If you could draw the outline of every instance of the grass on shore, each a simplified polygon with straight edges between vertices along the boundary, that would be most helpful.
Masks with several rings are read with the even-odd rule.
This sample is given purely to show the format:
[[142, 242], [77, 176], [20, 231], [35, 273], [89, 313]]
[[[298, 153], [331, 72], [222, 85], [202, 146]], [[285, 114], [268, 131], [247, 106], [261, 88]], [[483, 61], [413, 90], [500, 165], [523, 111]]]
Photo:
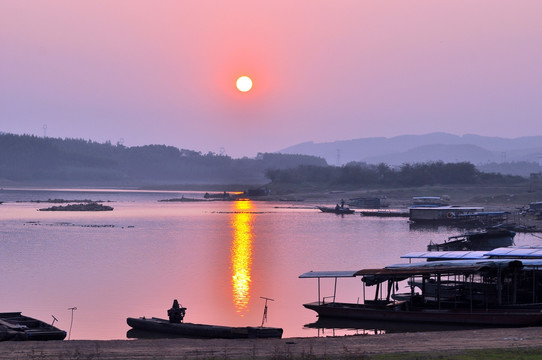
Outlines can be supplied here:
[[[364, 354], [350, 353], [346, 348], [344, 354], [322, 355], [304, 354], [297, 356], [290, 354], [275, 355], [267, 359], [272, 360], [352, 360], [447, 360], [482, 360], [486, 359], [497, 360], [519, 359], [526, 360], [534, 360], [542, 359], [542, 348], [512, 348], [498, 349], [477, 349], [467, 350], [428, 352], [389, 353], [377, 354]], [[219, 360], [214, 357], [213, 360]]]
[[542, 358], [542, 348], [516, 348], [514, 349], [483, 349], [467, 350], [447, 352], [423, 353], [396, 353], [372, 355], [351, 358], [346, 357], [343, 359], [353, 360], [355, 359], [364, 360], [437, 360], [435, 359], [444, 360], [475, 360], [482, 359], [503, 360], [514, 359], [533, 360]]

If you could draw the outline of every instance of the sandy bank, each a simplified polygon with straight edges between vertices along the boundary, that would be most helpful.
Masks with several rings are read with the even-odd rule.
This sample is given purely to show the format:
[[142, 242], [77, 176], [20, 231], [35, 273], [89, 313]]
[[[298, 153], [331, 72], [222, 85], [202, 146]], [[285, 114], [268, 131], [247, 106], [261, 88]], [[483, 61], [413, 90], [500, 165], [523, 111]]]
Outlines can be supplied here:
[[0, 359], [55, 359], [59, 360], [68, 359], [201, 359], [209, 358], [218, 359], [241, 359], [306, 358], [310, 355], [330, 356], [339, 355], [365, 355], [394, 352], [424, 352], [445, 351], [450, 352], [467, 349], [510, 348], [542, 348], [541, 328], [531, 328], [494, 329], [436, 332], [391, 334], [372, 336], [350, 336], [331, 338], [302, 338], [247, 340], [158, 339], [152, 340], [127, 340], [93, 341], [89, 340], [36, 342], [8, 342], [0, 343]]

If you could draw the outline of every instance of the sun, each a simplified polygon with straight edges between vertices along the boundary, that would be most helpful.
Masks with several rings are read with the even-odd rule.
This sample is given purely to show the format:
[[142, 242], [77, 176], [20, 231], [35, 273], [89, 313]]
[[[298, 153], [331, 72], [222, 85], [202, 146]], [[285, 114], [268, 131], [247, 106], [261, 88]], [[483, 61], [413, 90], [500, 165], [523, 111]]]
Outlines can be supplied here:
[[238, 78], [236, 82], [237, 89], [242, 92], [247, 92], [251, 90], [253, 84], [251, 78], [247, 76], [242, 76]]

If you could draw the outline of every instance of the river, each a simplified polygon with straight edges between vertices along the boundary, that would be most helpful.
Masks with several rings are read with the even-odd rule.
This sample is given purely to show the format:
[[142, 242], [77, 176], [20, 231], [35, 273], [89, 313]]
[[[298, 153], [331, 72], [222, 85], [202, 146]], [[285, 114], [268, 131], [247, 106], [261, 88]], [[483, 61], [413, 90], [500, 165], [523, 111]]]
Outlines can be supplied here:
[[[265, 325], [284, 328], [284, 337], [320, 336], [320, 330], [304, 326], [317, 320], [315, 313], [302, 307], [303, 303], [317, 300], [317, 282], [313, 279], [298, 279], [299, 274], [312, 270], [350, 270], [379, 267], [405, 261], [399, 256], [412, 251], [424, 251], [431, 240], [441, 242], [461, 231], [445, 227], [412, 229], [406, 218], [390, 218], [362, 217], [357, 214], [341, 216], [319, 212], [312, 204], [256, 201], [162, 202], [167, 199], [203, 197], [202, 192], [149, 191], [93, 189], [1, 189], [0, 195], [0, 254], [0, 312], [16, 311], [49, 322], [58, 319], [55, 325], [69, 332], [69, 339], [127, 339], [126, 317], [164, 317], [175, 298], [187, 309], [186, 322], [239, 326], [259, 326], [265, 320]], [[37, 210], [58, 204], [38, 202], [49, 199], [104, 201], [115, 210], [100, 212], [54, 212]], [[338, 285], [337, 300], [355, 301], [363, 296], [359, 279], [348, 279]], [[529, 234], [517, 234], [516, 245], [542, 245], [542, 240]], [[324, 283], [322, 289], [323, 295], [332, 295], [332, 283]], [[267, 319], [263, 318], [265, 298], [273, 299], [267, 302]]]

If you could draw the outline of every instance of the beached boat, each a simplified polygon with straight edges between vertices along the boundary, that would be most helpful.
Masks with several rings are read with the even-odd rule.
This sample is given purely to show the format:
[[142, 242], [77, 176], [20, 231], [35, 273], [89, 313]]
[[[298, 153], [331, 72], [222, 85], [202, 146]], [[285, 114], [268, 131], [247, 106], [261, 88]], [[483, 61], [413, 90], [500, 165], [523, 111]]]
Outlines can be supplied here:
[[475, 251], [482, 250], [491, 250], [496, 248], [512, 246], [514, 243], [515, 232], [507, 229], [488, 229], [488, 230], [477, 232], [472, 232], [460, 235], [449, 237], [448, 240], [442, 243], [436, 243], [430, 242], [427, 248], [428, 251], [456, 251], [471, 250]]
[[[542, 325], [542, 282], [536, 279], [542, 279], [542, 259], [484, 259], [437, 261], [418, 263], [393, 265], [378, 269], [366, 269], [355, 271], [338, 271], [310, 272], [302, 274], [299, 278], [318, 278], [318, 301], [304, 304], [304, 307], [315, 311], [320, 318], [339, 318], [364, 320], [466, 324], [492, 326], [529, 326]], [[335, 302], [337, 278], [362, 276], [363, 292], [363, 303]], [[320, 278], [335, 278], [335, 288], [333, 296], [320, 298]], [[365, 299], [366, 286], [376, 286], [374, 299]], [[395, 293], [401, 284], [406, 284], [408, 289], [407, 293]]]
[[63, 340], [67, 334], [65, 331], [59, 329], [52, 325], [36, 319], [22, 315], [22, 312], [7, 312], [5, 313], [0, 313], [0, 340]]
[[173, 323], [166, 319], [141, 317], [139, 318], [129, 318], [127, 320], [127, 324], [134, 329], [150, 332], [155, 332], [168, 334], [185, 337], [204, 338], [224, 338], [228, 339], [241, 338], [282, 338], [283, 328], [265, 327], [237, 327], [214, 325], [186, 323]]
[[378, 197], [359, 197], [357, 198], [352, 198], [347, 201], [347, 205], [354, 207], [366, 209], [379, 209], [383, 207], [387, 207], [390, 205], [388, 204], [383, 203], [382, 199]]
[[356, 211], [347, 207], [335, 206], [337, 207], [329, 207], [317, 206], [317, 208], [321, 211], [325, 213], [333, 213], [341, 215], [346, 214], [352, 214]]
[[444, 197], [436, 196], [417, 196], [412, 198], [412, 206], [415, 207], [429, 207], [448, 206], [450, 200], [448, 196], [442, 196]]

